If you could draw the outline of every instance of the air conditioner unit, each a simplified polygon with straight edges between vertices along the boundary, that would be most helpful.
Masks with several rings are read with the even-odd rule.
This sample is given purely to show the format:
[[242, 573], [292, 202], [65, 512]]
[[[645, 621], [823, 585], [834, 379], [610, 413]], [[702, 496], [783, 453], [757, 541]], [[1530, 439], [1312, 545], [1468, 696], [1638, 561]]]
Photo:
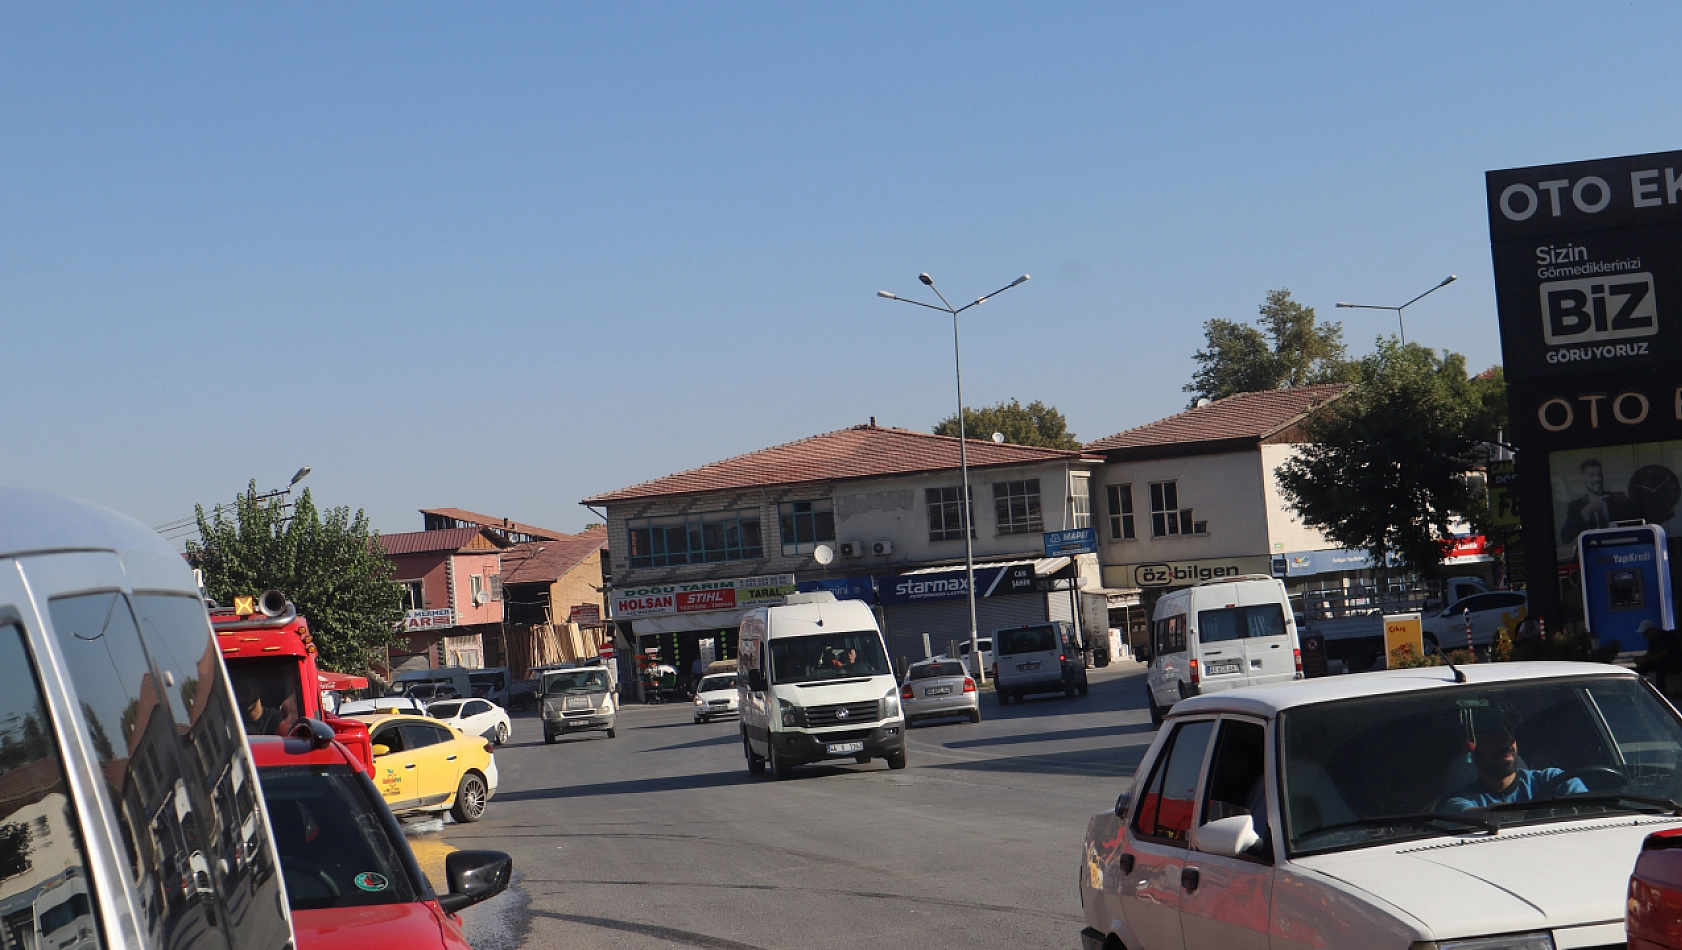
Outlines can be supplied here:
[[862, 542], [854, 541], [842, 541], [839, 546], [841, 556], [845, 558], [861, 557], [864, 552]]
[[872, 544], [872, 553], [880, 556], [893, 554], [893, 545], [891, 541], [877, 541]]

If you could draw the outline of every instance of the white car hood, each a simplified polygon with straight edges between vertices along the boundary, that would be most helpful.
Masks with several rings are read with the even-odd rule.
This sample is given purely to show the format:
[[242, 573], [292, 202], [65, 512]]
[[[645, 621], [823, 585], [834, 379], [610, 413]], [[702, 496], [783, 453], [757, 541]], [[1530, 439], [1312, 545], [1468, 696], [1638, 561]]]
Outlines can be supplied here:
[[733, 699], [737, 697], [738, 693], [734, 687], [729, 689], [713, 690], [696, 693], [697, 697], [711, 701], [716, 700]]
[[1398, 846], [1373, 847], [1292, 859], [1292, 863], [1344, 882], [1409, 913], [1429, 927], [1436, 939], [1559, 928], [1623, 919], [1627, 887], [1643, 838], [1653, 831], [1682, 824], [1680, 819], [1623, 816], [1590, 822], [1551, 823], [1507, 829], [1494, 836], [1411, 842]]

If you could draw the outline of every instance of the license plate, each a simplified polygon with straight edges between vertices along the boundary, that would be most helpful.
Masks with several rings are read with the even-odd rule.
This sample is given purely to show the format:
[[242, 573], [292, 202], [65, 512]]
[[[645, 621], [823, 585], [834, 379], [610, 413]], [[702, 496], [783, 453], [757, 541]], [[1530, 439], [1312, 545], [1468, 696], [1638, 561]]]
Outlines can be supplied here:
[[1207, 671], [1209, 675], [1235, 674], [1240, 671], [1240, 664], [1238, 660], [1230, 661], [1212, 662], [1208, 664]]
[[927, 688], [923, 691], [925, 696], [947, 695], [951, 693], [951, 686], [935, 687]]
[[1018, 671], [1028, 671], [1041, 669], [1041, 661], [1029, 661], [1017, 665]]
[[833, 755], [839, 755], [857, 753], [863, 751], [864, 743], [860, 741], [858, 742], [832, 743], [827, 745], [827, 753]]

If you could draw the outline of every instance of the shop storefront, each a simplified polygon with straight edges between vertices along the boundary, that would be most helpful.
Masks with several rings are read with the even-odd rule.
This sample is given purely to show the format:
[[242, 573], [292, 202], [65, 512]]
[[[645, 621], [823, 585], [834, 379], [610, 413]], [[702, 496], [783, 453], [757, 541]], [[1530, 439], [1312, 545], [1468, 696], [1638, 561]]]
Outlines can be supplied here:
[[[969, 640], [970, 620], [967, 578], [964, 566], [942, 566], [915, 570], [893, 575], [879, 575], [875, 579], [888, 648], [896, 663], [903, 659], [915, 660], [931, 654], [948, 653], [952, 642]], [[984, 635], [998, 628], [1074, 618], [1069, 593], [1045, 592], [1046, 582], [1071, 568], [1070, 557], [1013, 561], [975, 566], [976, 630]]]

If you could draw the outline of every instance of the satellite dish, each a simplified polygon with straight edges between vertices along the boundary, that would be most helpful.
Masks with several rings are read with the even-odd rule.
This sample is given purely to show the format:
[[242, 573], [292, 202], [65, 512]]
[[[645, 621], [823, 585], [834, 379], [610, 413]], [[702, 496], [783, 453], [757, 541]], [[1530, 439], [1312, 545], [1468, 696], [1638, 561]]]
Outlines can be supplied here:
[[995, 432], [992, 436], [992, 442], [1003, 444], [1006, 440], [1005, 435], [1001, 432]]
[[813, 558], [820, 565], [827, 565], [831, 563], [834, 558], [834, 551], [829, 545], [823, 544], [818, 544], [813, 551]]
[[1199, 408], [1208, 406], [1213, 402], [1209, 397], [1205, 396], [1206, 397], [1201, 397], [1196, 401], [1195, 406]]
[[478, 606], [483, 606], [489, 601], [489, 593], [483, 589], [473, 595], [472, 599], [474, 604]]

